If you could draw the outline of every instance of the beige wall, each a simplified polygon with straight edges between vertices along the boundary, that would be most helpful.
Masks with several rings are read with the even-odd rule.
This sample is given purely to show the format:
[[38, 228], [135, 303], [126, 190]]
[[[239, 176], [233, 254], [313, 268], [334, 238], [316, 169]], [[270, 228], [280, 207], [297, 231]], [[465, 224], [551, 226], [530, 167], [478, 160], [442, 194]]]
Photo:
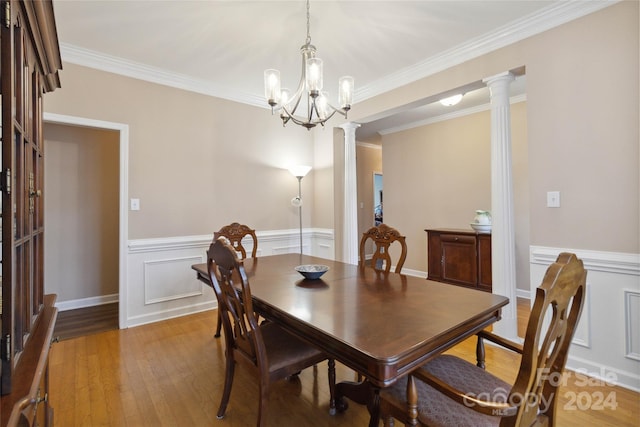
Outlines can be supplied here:
[[[383, 136], [382, 160], [384, 164], [385, 186], [385, 222], [401, 231], [406, 237], [408, 252], [405, 268], [421, 271], [427, 271], [426, 228], [457, 228], [471, 231], [470, 225], [477, 209], [491, 210], [490, 112], [486, 111], [462, 117]], [[512, 154], [517, 252], [516, 266], [518, 287], [529, 290], [528, 168], [527, 163], [526, 102], [511, 105]]]
[[[507, 47], [358, 104], [351, 112], [353, 121], [421, 99], [518, 67], [525, 66], [527, 79], [527, 125], [529, 190], [529, 228], [531, 245], [635, 253], [640, 252], [639, 99], [639, 53], [638, 2], [625, 1]], [[561, 208], [546, 208], [546, 192], [561, 191]], [[385, 209], [391, 222], [394, 214], [393, 195], [389, 194], [385, 201]], [[393, 168], [384, 158], [385, 188]]]
[[45, 185], [43, 193], [45, 206], [45, 292], [57, 294], [60, 301], [118, 294], [119, 289], [118, 234], [119, 165], [118, 138], [117, 132], [48, 124], [44, 127], [45, 145]]
[[[62, 75], [62, 88], [46, 96], [45, 111], [60, 114], [125, 124], [129, 125], [129, 197], [140, 198], [141, 211], [129, 212], [129, 238], [134, 239], [208, 234], [231, 221], [245, 222], [259, 230], [298, 229], [298, 211], [289, 202], [297, 193], [297, 180], [285, 169], [293, 164], [314, 164], [314, 155], [321, 159], [323, 149], [314, 150], [315, 133], [319, 133], [318, 140], [325, 138], [321, 130], [310, 132], [293, 124], [283, 129], [281, 121], [267, 110], [65, 63]], [[303, 212], [303, 227], [311, 227], [314, 211], [320, 225], [332, 228], [333, 205], [326, 200], [331, 198], [318, 196], [322, 203], [314, 210], [315, 169], [302, 182], [305, 205]], [[332, 168], [325, 161], [318, 173], [320, 184], [327, 182], [327, 168]]]
[[[374, 98], [358, 103], [349, 114], [353, 121], [524, 65], [527, 76], [527, 126], [529, 185], [529, 227], [531, 244], [537, 245], [638, 253], [640, 244], [639, 197], [638, 3], [630, 1], [621, 3]], [[336, 229], [336, 257], [340, 259], [341, 247], [342, 130], [328, 129], [311, 132], [292, 126], [285, 128], [266, 110], [64, 63], [61, 89], [45, 97], [45, 111], [121, 123], [130, 125], [129, 194], [141, 200], [141, 212], [129, 212], [129, 239], [203, 234], [235, 219], [252, 224], [259, 230], [297, 228], [297, 211], [288, 203], [297, 190], [296, 181], [282, 168], [291, 163], [321, 163], [303, 182], [303, 194], [315, 190], [312, 200], [305, 198], [304, 225]], [[561, 190], [562, 208], [546, 209], [546, 191]], [[394, 206], [387, 198], [384, 212], [393, 215]], [[392, 169], [385, 164], [385, 187]], [[460, 221], [467, 221], [469, 214], [460, 212]]]
[[[358, 206], [358, 235], [359, 237], [370, 228], [374, 226], [374, 204], [373, 189], [374, 181], [373, 176], [374, 172], [383, 173], [382, 154], [381, 146], [357, 144], [356, 149], [357, 184]], [[371, 254], [373, 251], [373, 243], [369, 240], [366, 249], [366, 254]]]

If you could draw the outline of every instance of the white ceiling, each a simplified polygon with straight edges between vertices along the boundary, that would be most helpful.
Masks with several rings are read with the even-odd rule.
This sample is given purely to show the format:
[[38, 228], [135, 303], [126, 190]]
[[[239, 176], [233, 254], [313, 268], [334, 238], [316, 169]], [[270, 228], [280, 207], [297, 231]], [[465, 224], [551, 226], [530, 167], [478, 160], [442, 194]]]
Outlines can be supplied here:
[[[280, 69], [284, 87], [296, 87], [300, 76], [301, 60], [299, 50], [306, 38], [306, 6], [304, 1], [180, 0], [54, 0], [57, 28], [64, 61], [92, 67], [254, 105], [266, 106], [263, 96], [263, 69], [271, 68]], [[354, 76], [356, 88], [354, 110], [360, 101], [587, 14], [615, 3], [601, 0], [561, 1], [555, 0], [445, 1], [313, 0], [310, 6], [312, 43], [318, 48], [317, 56], [323, 59], [325, 90], [336, 97], [338, 76], [349, 75]], [[379, 125], [372, 133], [404, 124], [400, 120]], [[411, 120], [425, 120], [425, 114], [443, 114], [438, 110], [413, 115]]]

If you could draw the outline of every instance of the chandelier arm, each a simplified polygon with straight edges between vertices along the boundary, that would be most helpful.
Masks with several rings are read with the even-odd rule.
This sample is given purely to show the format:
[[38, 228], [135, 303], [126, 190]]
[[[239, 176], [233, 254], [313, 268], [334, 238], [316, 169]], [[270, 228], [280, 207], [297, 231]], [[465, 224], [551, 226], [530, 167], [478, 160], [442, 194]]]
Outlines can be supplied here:
[[347, 114], [348, 110], [346, 110], [343, 108], [337, 108], [328, 102], [327, 101], [327, 106], [331, 108], [333, 111], [332, 115], [336, 112], [340, 113], [343, 117], [347, 118]]
[[317, 119], [313, 121], [313, 113], [308, 117], [304, 117], [295, 115], [295, 109], [290, 111], [286, 107], [282, 107], [286, 117], [295, 123], [300, 125], [311, 124], [315, 125], [318, 124], [323, 124], [327, 121], [331, 119], [336, 113], [338, 113], [347, 119], [347, 113], [344, 109], [340, 109], [336, 108], [330, 104], [326, 104], [330, 107], [331, 113], [323, 119], [318, 115], [317, 108], [314, 103], [313, 107], [313, 111], [315, 111]]

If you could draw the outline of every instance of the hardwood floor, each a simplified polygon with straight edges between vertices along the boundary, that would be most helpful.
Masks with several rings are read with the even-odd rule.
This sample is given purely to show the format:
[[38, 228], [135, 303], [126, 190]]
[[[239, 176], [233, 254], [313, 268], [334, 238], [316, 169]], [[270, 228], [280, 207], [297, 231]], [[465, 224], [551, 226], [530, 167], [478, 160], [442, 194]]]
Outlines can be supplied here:
[[118, 303], [113, 303], [59, 312], [54, 332], [54, 336], [61, 340], [112, 330], [117, 330], [119, 326], [118, 319]]
[[[50, 364], [50, 400], [55, 412], [56, 425], [66, 427], [79, 426], [160, 426], [185, 427], [217, 425], [235, 427], [254, 426], [257, 418], [258, 389], [250, 375], [240, 365], [237, 370], [226, 418], [220, 421], [215, 418], [224, 380], [224, 340], [212, 337], [218, 316], [215, 310], [124, 330], [115, 330], [68, 339], [52, 346]], [[327, 366], [325, 361], [315, 369], [307, 369], [301, 373], [298, 380], [280, 382], [273, 387], [269, 404], [269, 425], [289, 427], [334, 426], [367, 426], [369, 418], [366, 408], [352, 402], [346, 412], [331, 417], [328, 412], [328, 391]], [[569, 375], [566, 386], [562, 388], [558, 408], [558, 427], [615, 426], [638, 426], [640, 418], [640, 395], [622, 388], [604, 384], [600, 385], [582, 386], [575, 375]], [[513, 382], [519, 361], [518, 356], [487, 345], [487, 369], [509, 382]], [[475, 339], [471, 338], [450, 351], [469, 360], [475, 358]], [[617, 407], [583, 408], [586, 401], [595, 402], [599, 394], [614, 397], [608, 403], [617, 403]], [[354, 380], [355, 373], [337, 362], [337, 380]], [[528, 316], [528, 301], [522, 300], [523, 312], [520, 322]]]

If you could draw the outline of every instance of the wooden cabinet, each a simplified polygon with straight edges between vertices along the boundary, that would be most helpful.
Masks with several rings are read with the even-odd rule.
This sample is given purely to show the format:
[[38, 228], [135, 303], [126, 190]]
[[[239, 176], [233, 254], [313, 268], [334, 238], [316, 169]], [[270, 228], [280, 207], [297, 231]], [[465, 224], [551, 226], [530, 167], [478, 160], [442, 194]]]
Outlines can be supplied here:
[[427, 235], [428, 269], [428, 279], [482, 290], [492, 292], [491, 251], [491, 235], [476, 232], [471, 230], [445, 229], [426, 229]]
[[62, 67], [55, 24], [53, 6], [50, 0], [36, 1], [7, 0], [1, 3], [0, 45], [1, 167], [0, 174], [2, 256], [0, 328], [0, 362], [1, 426], [52, 426], [53, 412], [48, 403], [48, 368], [49, 350], [57, 314], [54, 295], [44, 296], [44, 206], [42, 194], [44, 183], [43, 95], [60, 87], [58, 72]]

